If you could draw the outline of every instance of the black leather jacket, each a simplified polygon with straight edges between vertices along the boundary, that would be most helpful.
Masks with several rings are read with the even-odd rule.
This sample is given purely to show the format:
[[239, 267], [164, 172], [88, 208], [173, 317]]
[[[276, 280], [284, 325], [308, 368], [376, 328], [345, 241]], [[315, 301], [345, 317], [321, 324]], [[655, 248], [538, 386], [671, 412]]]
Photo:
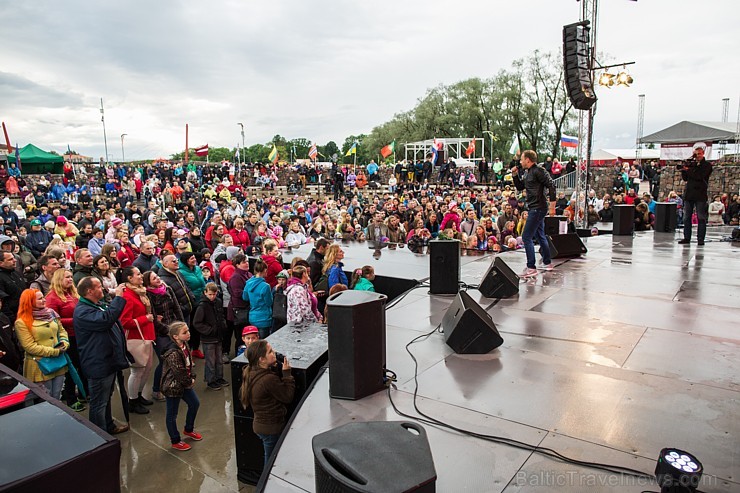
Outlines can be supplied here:
[[[513, 175], [514, 184], [518, 190], [526, 189], [526, 196], [527, 204], [529, 209], [539, 209], [544, 211], [548, 211], [548, 199], [553, 202], [556, 198], [556, 191], [554, 183], [550, 175], [542, 166], [536, 164], [527, 169]], [[548, 197], [545, 196], [545, 189], [548, 191]]]

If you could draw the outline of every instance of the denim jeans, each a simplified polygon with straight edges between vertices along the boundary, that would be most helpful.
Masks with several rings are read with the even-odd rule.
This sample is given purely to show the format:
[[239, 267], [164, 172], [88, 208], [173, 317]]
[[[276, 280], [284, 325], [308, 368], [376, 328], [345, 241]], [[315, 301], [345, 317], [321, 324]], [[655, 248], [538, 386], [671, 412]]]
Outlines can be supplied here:
[[544, 219], [548, 212], [538, 209], [529, 209], [528, 216], [522, 236], [523, 243], [525, 249], [528, 268], [534, 269], [536, 260], [533, 238], [537, 238], [540, 246], [540, 252], [542, 256], [544, 265], [551, 264], [551, 259], [548, 240], [545, 235], [544, 228]]
[[156, 342], [154, 349], [158, 360], [158, 364], [154, 370], [154, 374], [152, 388], [152, 393], [160, 393], [160, 388], [162, 373], [163, 357], [162, 350], [171, 340], [171, 339], [157, 335]]
[[683, 235], [685, 240], [690, 240], [692, 235], [692, 217], [695, 209], [698, 221], [697, 230], [697, 237], [699, 241], [704, 241], [705, 237], [708, 217], [708, 201], [692, 201], [684, 200], [684, 228]]
[[194, 424], [197, 414], [199, 406], [199, 399], [193, 389], [185, 389], [182, 397], [166, 397], [166, 425], [168, 433], [173, 444], [181, 442], [181, 437], [177, 425], [177, 418], [180, 401], [182, 400], [187, 404], [188, 408], [186, 416], [185, 431], [190, 432], [194, 430]]
[[45, 381], [38, 383], [42, 384], [49, 394], [55, 399], [59, 400], [61, 397], [62, 388], [65, 380], [65, 375], [61, 375]]
[[221, 363], [222, 347], [220, 342], [213, 343], [209, 342], [201, 342], [202, 350], [204, 352], [205, 360], [205, 366], [204, 377], [206, 383], [213, 383], [223, 378], [223, 364]]
[[89, 420], [102, 430], [109, 431], [113, 429], [114, 425], [111, 413], [111, 398], [113, 391], [116, 374], [114, 373], [102, 378], [88, 378], [88, 385], [90, 393], [88, 401], [89, 405]]
[[257, 433], [258, 437], [262, 440], [263, 444], [264, 454], [264, 463], [266, 468], [269, 459], [280, 437], [280, 434], [273, 434], [269, 435], [261, 434]]

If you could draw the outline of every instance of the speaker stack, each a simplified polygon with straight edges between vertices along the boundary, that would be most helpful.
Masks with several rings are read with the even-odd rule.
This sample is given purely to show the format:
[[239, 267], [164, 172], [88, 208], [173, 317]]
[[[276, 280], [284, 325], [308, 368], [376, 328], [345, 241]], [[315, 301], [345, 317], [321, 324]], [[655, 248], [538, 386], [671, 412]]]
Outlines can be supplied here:
[[568, 95], [575, 108], [579, 110], [589, 110], [597, 100], [593, 86], [590, 56], [590, 33], [589, 20], [563, 26], [563, 46], [565, 81]]
[[621, 235], [624, 236], [631, 236], [634, 231], [635, 206], [631, 204], [619, 204], [612, 207], [614, 211], [613, 216], [613, 236]]
[[368, 493], [372, 492], [399, 493], [405, 492], [432, 493], [436, 491], [436, 472], [425, 429], [416, 423], [406, 422], [355, 422], [344, 425], [315, 436], [311, 442], [314, 457], [315, 489], [317, 493]]
[[446, 294], [453, 295], [458, 292], [460, 276], [460, 242], [455, 240], [435, 240], [429, 242], [430, 252], [430, 294]]
[[587, 249], [580, 237], [577, 233], [570, 233], [568, 234], [561, 234], [553, 236], [547, 236], [549, 246], [552, 259], [576, 257], [587, 253]]
[[675, 232], [677, 225], [677, 204], [670, 202], [657, 202], [655, 208], [655, 232]]
[[486, 354], [503, 344], [503, 340], [498, 331], [490, 315], [464, 291], [460, 291], [455, 299], [444, 315], [442, 322], [442, 326], [446, 343], [458, 354]]
[[356, 400], [372, 394], [385, 388], [384, 383], [386, 360], [386, 330], [385, 307], [387, 296], [377, 293], [362, 291], [346, 290], [333, 295], [327, 300], [328, 314], [329, 383], [330, 397], [335, 398]]

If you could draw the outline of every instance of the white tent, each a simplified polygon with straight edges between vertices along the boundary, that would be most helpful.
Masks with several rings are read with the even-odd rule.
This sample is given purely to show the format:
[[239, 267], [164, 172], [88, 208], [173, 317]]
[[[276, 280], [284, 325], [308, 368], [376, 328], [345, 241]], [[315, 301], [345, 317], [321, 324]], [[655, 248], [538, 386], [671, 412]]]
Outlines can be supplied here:
[[[637, 149], [600, 149], [593, 151], [591, 157], [592, 161], [613, 161], [619, 158], [622, 160], [632, 161], [637, 158]], [[642, 149], [640, 155], [640, 160], [656, 160], [660, 159], [660, 149]]]

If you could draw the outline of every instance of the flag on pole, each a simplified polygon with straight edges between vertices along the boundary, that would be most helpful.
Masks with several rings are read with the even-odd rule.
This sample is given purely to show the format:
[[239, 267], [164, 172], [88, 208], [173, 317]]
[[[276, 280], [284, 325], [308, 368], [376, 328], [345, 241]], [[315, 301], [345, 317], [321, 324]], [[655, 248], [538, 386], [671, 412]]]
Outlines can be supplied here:
[[68, 143], [68, 153], [66, 154], [71, 155], [72, 153], [72, 152]]
[[345, 156], [349, 156], [353, 154], [356, 155], [357, 151], [356, 146], [357, 148], [357, 142], [353, 142], [352, 146], [350, 148], [346, 153]]
[[308, 156], [311, 160], [315, 159], [318, 153], [316, 143], [314, 142], [309, 150], [308, 155]]
[[560, 145], [561, 147], [572, 148], [578, 148], [579, 142], [579, 141], [578, 137], [564, 135], [564, 133], [561, 137]]
[[515, 135], [511, 146], [508, 153], [514, 155], [520, 152], [520, 147], [518, 139], [518, 136]]
[[198, 156], [207, 156], [209, 151], [209, 145], [207, 144], [205, 145], [194, 149], [195, 154]]
[[438, 159], [438, 151], [442, 149], [443, 144], [442, 142], [438, 142], [436, 138], [433, 141], [431, 150], [432, 156], [432, 165], [435, 165]]
[[273, 163], [277, 163], [279, 155], [276, 146], [274, 142], [273, 144], [273, 148], [269, 154], [268, 156], [268, 160]]
[[237, 145], [235, 154], [235, 158], [238, 162], [240, 159], [240, 150], [238, 146]]
[[22, 171], [21, 158], [20, 160], [19, 149], [18, 143], [16, 143], [15, 150], [15, 154], [16, 166], [18, 169], [18, 170]]
[[469, 143], [466, 149], [466, 156], [469, 157], [475, 152], [476, 148], [475, 142], [475, 138], [473, 138]]
[[396, 143], [394, 139], [391, 143], [383, 147], [380, 151], [380, 154], [384, 157], [382, 158], [387, 158], [396, 151], [395, 150]]

